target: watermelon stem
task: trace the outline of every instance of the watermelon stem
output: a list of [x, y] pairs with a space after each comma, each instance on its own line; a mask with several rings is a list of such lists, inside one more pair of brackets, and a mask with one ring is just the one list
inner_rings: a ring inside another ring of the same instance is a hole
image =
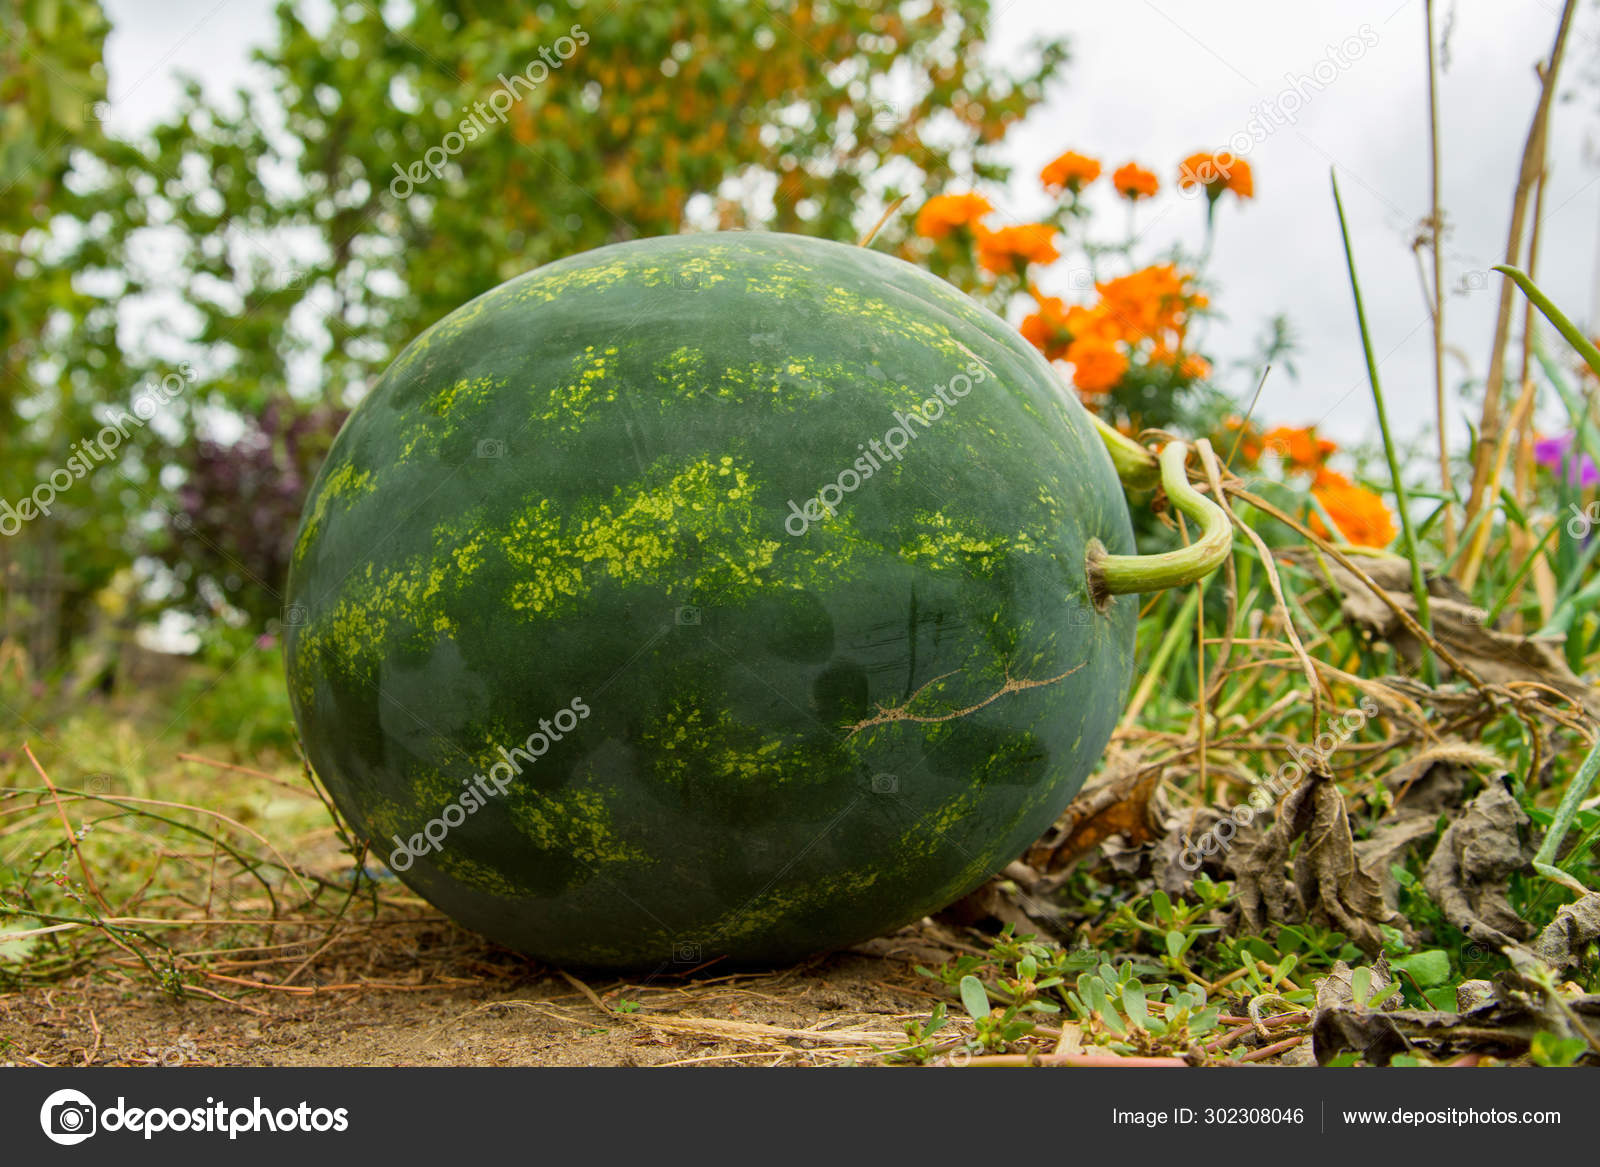
[[1179, 550], [1151, 555], [1112, 555], [1098, 539], [1089, 540], [1086, 567], [1090, 598], [1103, 610], [1113, 595], [1163, 590], [1195, 583], [1214, 572], [1226, 559], [1232, 550], [1232, 532], [1228, 516], [1218, 505], [1195, 489], [1188, 480], [1186, 469], [1189, 446], [1181, 441], [1169, 441], [1158, 457], [1161, 484], [1173, 507], [1200, 525], [1200, 532], [1194, 543]]
[[1089, 416], [1110, 456], [1119, 478], [1125, 486], [1134, 489], [1151, 489], [1161, 480], [1157, 461], [1147, 448], [1108, 424], [1093, 412]]

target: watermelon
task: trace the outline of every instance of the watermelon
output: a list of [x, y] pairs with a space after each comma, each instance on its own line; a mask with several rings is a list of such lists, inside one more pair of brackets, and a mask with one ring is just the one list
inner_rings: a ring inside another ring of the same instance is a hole
[[1123, 560], [1134, 549], [1129, 514], [1113, 464], [1087, 413], [1014, 329], [929, 273], [869, 249], [777, 233], [683, 235], [608, 246], [548, 265], [482, 294], [415, 339], [350, 415], [309, 495], [293, 555], [285, 613], [288, 684], [306, 754], [346, 819], [407, 885], [462, 924], [548, 963], [611, 969], [784, 962], [879, 935], [956, 900], [1013, 859], [1056, 819], [1103, 752], [1130, 683], [1137, 601], [1089, 593], [1089, 551]]

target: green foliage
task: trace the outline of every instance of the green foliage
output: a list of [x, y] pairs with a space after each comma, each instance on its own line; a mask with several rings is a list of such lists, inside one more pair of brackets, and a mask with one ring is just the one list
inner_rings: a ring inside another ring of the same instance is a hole
[[1104, 963], [1095, 971], [1079, 975], [1074, 989], [1064, 993], [1069, 1007], [1081, 1021], [1089, 1022], [1097, 1041], [1120, 1053], [1170, 1053], [1186, 1050], [1194, 1040], [1211, 1032], [1216, 1027], [1221, 1005], [1207, 1005], [1206, 991], [1198, 986], [1147, 985], [1135, 976], [1133, 962], [1125, 961], [1116, 968]]
[[1549, 1067], [1573, 1067], [1589, 1046], [1582, 1037], [1559, 1037], [1547, 1032], [1539, 1032], [1534, 1035], [1531, 1045], [1530, 1056], [1537, 1065]]
[[138, 545], [127, 529], [129, 516], [143, 509], [154, 470], [134, 460], [122, 475], [104, 462], [87, 463], [68, 490], [39, 495], [52, 517], [27, 520], [14, 510], [54, 472], [67, 471], [80, 439], [93, 438], [103, 425], [102, 408], [108, 401], [127, 405], [143, 371], [117, 347], [116, 280], [93, 287], [83, 273], [108, 265], [108, 200], [81, 180], [126, 156], [102, 134], [107, 82], [100, 55], [107, 26], [97, 4], [46, 0], [3, 0], [0, 4], [0, 533], [0, 568], [60, 589], [43, 626], [56, 634], [33, 645], [37, 656], [51, 662], [82, 623], [91, 594]]
[[1174, 903], [1165, 891], [1157, 890], [1148, 897], [1119, 905], [1105, 924], [1111, 934], [1136, 943], [1143, 937], [1153, 937], [1160, 950], [1160, 959], [1165, 967], [1175, 972], [1186, 967], [1185, 958], [1199, 938], [1221, 931], [1219, 927], [1203, 923], [1204, 919], [1227, 902], [1231, 889], [1202, 874], [1194, 883], [1196, 902], [1181, 901]]
[[[1028, 935], [1017, 937], [1008, 924], [983, 956], [967, 954], [934, 971], [918, 966], [918, 972], [953, 989], [973, 1024], [973, 1037], [965, 1044], [969, 1052], [1003, 1052], [1034, 1034], [1038, 1015], [1065, 1014], [1085, 1025], [1086, 1037], [1118, 1053], [1169, 1053], [1186, 1051], [1193, 1040], [1215, 1029], [1221, 1005], [1207, 1003], [1207, 993], [1198, 985], [1173, 985], [1150, 981], [1162, 971], [1126, 960], [1114, 968], [1101, 952], [1090, 949], [1066, 949]], [[907, 1033], [916, 1039], [921, 1031], [908, 1024]]]
[[207, 727], [212, 739], [227, 743], [238, 757], [250, 757], [272, 749], [291, 756], [297, 747], [293, 719], [285, 683], [282, 650], [278, 638], [246, 629], [219, 627], [210, 632], [199, 656], [198, 667], [179, 688], [173, 707], [182, 711], [185, 723]]
[[893, 1062], [906, 1062], [918, 1065], [924, 1065], [936, 1055], [937, 1048], [934, 1042], [934, 1035], [944, 1028], [947, 1021], [947, 1006], [940, 1001], [932, 1009], [927, 1021], [913, 1020], [903, 1023], [908, 1040], [908, 1045], [887, 1054], [887, 1060]]

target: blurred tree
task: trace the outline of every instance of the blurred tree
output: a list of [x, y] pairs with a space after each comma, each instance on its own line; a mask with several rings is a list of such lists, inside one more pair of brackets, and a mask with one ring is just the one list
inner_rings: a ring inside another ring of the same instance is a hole
[[84, 271], [115, 268], [112, 224], [85, 173], [101, 179], [128, 154], [101, 133], [106, 94], [101, 49], [107, 26], [97, 4], [46, 0], [0, 0], [0, 589], [0, 632], [21, 640], [40, 664], [52, 664], [65, 640], [80, 623], [91, 593], [131, 556], [138, 540], [128, 533], [131, 516], [146, 509], [150, 473], [136, 459], [124, 468], [112, 459], [85, 458], [79, 443], [101, 430], [105, 403], [130, 399], [139, 373], [125, 362], [117, 344], [117, 282], [79, 278]]
[[[257, 554], [260, 495], [238, 494], [217, 470], [206, 419], [258, 415], [271, 402], [350, 406], [401, 346], [428, 324], [501, 281], [550, 260], [610, 242], [689, 229], [764, 227], [853, 240], [895, 196], [1005, 174], [992, 155], [1008, 128], [1036, 104], [1066, 57], [1062, 42], [1039, 42], [1018, 72], [986, 63], [988, 0], [910, 0], [904, 4], [787, 2], [688, 5], [548, 3], [526, 10], [454, 0], [419, 0], [407, 6], [342, 5], [317, 29], [288, 3], [279, 6], [276, 42], [255, 54], [264, 81], [220, 100], [189, 84], [179, 110], [96, 184], [118, 239], [159, 236], [160, 263], [140, 262], [128, 246], [125, 280], [165, 307], [136, 341], [141, 369], [169, 350], [192, 353], [201, 382], [187, 398], [187, 436], [169, 451], [190, 484], [177, 539], [206, 538], [206, 573], [227, 592], [278, 586], [273, 557]], [[240, 457], [261, 471], [260, 434]], [[205, 600], [197, 577], [186, 584], [191, 599]], [[237, 605], [257, 612], [271, 608], [258, 597]], [[168, 557], [194, 563], [175, 540]], [[891, 223], [886, 244], [892, 247], [905, 228]]]

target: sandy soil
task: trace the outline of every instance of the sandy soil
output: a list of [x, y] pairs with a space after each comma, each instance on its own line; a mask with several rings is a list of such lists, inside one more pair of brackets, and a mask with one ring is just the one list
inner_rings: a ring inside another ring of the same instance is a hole
[[210, 997], [204, 983], [177, 1000], [155, 988], [149, 977], [117, 967], [75, 977], [55, 988], [0, 995], [0, 1064], [55, 1066], [470, 1066], [515, 1065], [655, 1066], [673, 1064], [821, 1065], [880, 1060], [875, 1052], [904, 1042], [903, 1020], [925, 1016], [941, 995], [938, 984], [914, 972], [913, 964], [942, 964], [966, 946], [943, 926], [929, 922], [851, 950], [776, 971], [719, 975], [717, 968], [645, 981], [608, 977], [578, 978], [533, 964], [440, 921], [394, 927], [364, 951], [334, 944], [297, 979], [296, 991], [254, 991], [218, 978], [207, 982], [230, 997]]

